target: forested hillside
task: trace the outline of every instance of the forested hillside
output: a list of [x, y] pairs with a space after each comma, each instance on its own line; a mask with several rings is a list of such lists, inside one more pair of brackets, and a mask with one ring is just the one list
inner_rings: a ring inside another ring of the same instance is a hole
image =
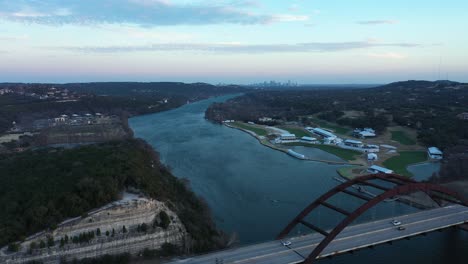
[[217, 86], [205, 83], [192, 83], [170, 82], [101, 82], [99, 83], [74, 83], [61, 85], [61, 87], [74, 91], [82, 93], [90, 93], [98, 95], [125, 96], [138, 96], [161, 97], [171, 97], [178, 96], [190, 101], [203, 99], [213, 96], [217, 96], [229, 93], [245, 92], [247, 89], [240, 86], [231, 85], [225, 86]]
[[119, 194], [127, 187], [135, 187], [154, 198], [166, 202], [178, 215], [195, 241], [194, 251], [203, 251], [220, 246], [220, 236], [212, 223], [208, 209], [182, 182], [173, 176], [167, 168], [160, 164], [158, 155], [145, 142], [138, 140], [124, 141], [85, 146], [73, 149], [54, 149], [50, 148], [11, 155], [0, 155], [0, 206], [2, 210], [0, 217], [0, 246], [10, 242], [23, 239], [27, 236], [46, 228], [53, 228], [59, 223], [67, 218], [79, 216], [94, 208], [102, 206], [119, 198]]
[[[129, 83], [120, 82], [116, 83], [86, 83], [64, 84], [16, 84], [6, 83], [0, 84], [0, 89], [10, 89], [11, 93], [0, 95], [0, 133], [10, 129], [13, 121], [24, 126], [29, 126], [35, 119], [52, 118], [64, 114], [104, 113], [108, 115], [138, 115], [163, 111], [175, 108], [190, 102], [201, 100], [209, 97], [242, 92], [247, 90], [238, 86], [216, 86], [200, 83], [195, 84], [173, 83]], [[75, 98], [71, 100], [60, 100], [42, 97], [39, 95], [46, 95], [50, 89], [75, 94]]]

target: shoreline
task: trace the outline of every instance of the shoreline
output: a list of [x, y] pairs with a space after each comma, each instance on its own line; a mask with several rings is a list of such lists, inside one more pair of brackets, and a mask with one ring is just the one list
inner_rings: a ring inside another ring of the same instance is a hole
[[[357, 174], [352, 172], [351, 171], [357, 168], [362, 168], [367, 165], [361, 163], [349, 161], [334, 161], [318, 159], [310, 158], [307, 157], [303, 158], [293, 157], [295, 156], [291, 155], [290, 156], [300, 160], [318, 162], [324, 163], [332, 165], [348, 165], [352, 167], [337, 169], [337, 172], [341, 178], [342, 177], [346, 179], [352, 179], [361, 175], [365, 175], [369, 173], [361, 173]], [[257, 135], [255, 132], [239, 127], [232, 125], [228, 123], [222, 123], [224, 126], [242, 131], [248, 134], [257, 139], [257, 140], [261, 145], [265, 146], [274, 150], [280, 151], [284, 153], [289, 155], [288, 153], [288, 149], [278, 147], [266, 141], [266, 139], [262, 136]], [[427, 164], [433, 162], [428, 159], [427, 160], [414, 163], [407, 164], [405, 167], [406, 171], [411, 166]], [[333, 155], [335, 154], [325, 151], [327, 150], [321, 150]], [[406, 177], [412, 178], [415, 176], [413, 175]]]
[[[231, 124], [224, 123], [223, 125], [230, 128], [239, 130], [244, 132], [248, 134], [257, 139], [257, 140], [261, 145], [265, 146], [274, 150], [280, 151], [286, 154], [288, 154], [286, 149], [285, 149], [263, 142], [262, 138], [253, 132], [246, 129], [245, 129], [230, 125]], [[363, 166], [362, 164], [349, 162], [345, 161], [336, 161], [317, 159], [311, 158], [307, 158], [301, 159], [296, 157], [296, 159], [307, 161], [326, 163], [332, 165], [346, 165], [359, 166]], [[289, 155], [293, 158], [294, 156]], [[333, 153], [329, 153], [332, 154], [333, 156]]]

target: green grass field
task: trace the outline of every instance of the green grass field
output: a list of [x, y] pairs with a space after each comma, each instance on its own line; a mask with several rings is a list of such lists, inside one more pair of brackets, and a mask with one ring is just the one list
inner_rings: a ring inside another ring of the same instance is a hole
[[411, 138], [403, 131], [391, 131], [391, 139], [396, 141], [403, 145], [415, 145], [416, 143], [416, 141]]
[[240, 122], [233, 122], [235, 123], [231, 123], [231, 125], [236, 127], [251, 131], [260, 136], [265, 136], [268, 134], [266, 130], [255, 126]]
[[353, 150], [343, 149], [335, 146], [329, 145], [311, 144], [296, 142], [292, 143], [288, 143], [284, 145], [295, 146], [301, 146], [315, 148], [320, 149], [327, 152], [339, 157], [344, 160], [350, 161], [355, 160], [358, 156], [362, 154], [362, 153]]
[[279, 128], [288, 131], [288, 132], [296, 135], [296, 137], [300, 138], [304, 136], [311, 136], [311, 133], [310, 133], [304, 129], [300, 128], [288, 127], [281, 126], [277, 128]]
[[384, 162], [383, 161], [383, 166], [387, 168], [392, 169], [395, 173], [403, 175], [410, 177], [413, 176], [407, 169], [407, 166], [413, 164], [422, 162], [427, 161], [427, 156], [426, 152], [422, 151], [401, 151], [403, 152], [399, 152], [399, 156], [397, 156], [390, 158]]
[[345, 135], [349, 134], [351, 131], [351, 129], [349, 128], [343, 127], [336, 124], [331, 123], [326, 121], [315, 118], [311, 120], [320, 126], [320, 127], [333, 130], [334, 131], [338, 134]]
[[339, 168], [337, 171], [341, 176], [346, 178], [348, 179], [352, 179], [354, 177], [353, 170], [356, 169], [363, 168], [359, 166], [353, 166], [351, 167], [347, 167]]

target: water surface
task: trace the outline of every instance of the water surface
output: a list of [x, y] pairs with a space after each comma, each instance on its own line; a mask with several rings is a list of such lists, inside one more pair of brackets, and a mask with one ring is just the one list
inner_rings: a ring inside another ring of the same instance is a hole
[[[284, 153], [273, 150], [259, 144], [256, 139], [244, 132], [209, 122], [204, 119], [204, 111], [211, 103], [227, 100], [233, 96], [224, 96], [186, 105], [180, 108], [165, 112], [131, 118], [130, 124], [136, 136], [144, 139], [160, 152], [162, 162], [171, 167], [175, 176], [189, 179], [194, 192], [207, 201], [212, 211], [218, 227], [229, 233], [234, 232], [238, 234], [241, 244], [254, 243], [273, 239], [290, 220], [308, 204], [325, 192], [338, 184], [334, 177], [338, 177], [336, 171], [340, 166], [308, 161], [298, 160]], [[468, 262], [440, 262], [441, 257], [454, 252], [457, 247], [461, 245], [468, 248], [468, 237], [461, 232], [436, 233], [424, 239], [417, 239], [405, 242], [394, 247], [383, 246], [373, 251], [362, 251], [358, 253], [359, 257], [346, 255], [332, 260], [324, 260], [323, 263], [385, 263], [468, 263]], [[395, 202], [382, 204], [372, 209], [356, 222], [360, 222], [412, 212], [416, 209]], [[329, 228], [342, 219], [341, 215], [326, 209], [322, 209], [312, 216], [310, 221], [324, 228]], [[339, 158], [320, 150], [295, 147], [297, 151], [311, 157], [340, 160]], [[333, 203], [348, 209], [358, 207], [360, 201], [347, 197], [338, 196]], [[455, 252], [468, 260], [466, 251]], [[301, 227], [293, 233], [303, 233], [309, 231]]]

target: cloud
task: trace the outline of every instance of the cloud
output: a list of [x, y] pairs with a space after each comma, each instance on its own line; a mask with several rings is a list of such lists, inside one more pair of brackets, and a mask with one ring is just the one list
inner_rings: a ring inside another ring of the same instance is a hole
[[28, 40], [29, 38], [29, 36], [27, 35], [0, 35], [0, 41], [21, 41]]
[[280, 15], [275, 15], [271, 16], [268, 22], [291, 22], [304, 21], [308, 21], [309, 19], [309, 17], [308, 16], [300, 15], [295, 15], [284, 14]]
[[214, 1], [206, 3], [182, 4], [177, 4], [170, 0], [120, 0], [106, 1], [84, 0], [70, 0], [66, 1], [56, 0], [31, 1], [25, 0], [0, 0], [0, 20], [54, 25], [69, 24], [116, 24], [120, 23], [135, 24], [143, 26], [194, 25], [221, 24], [225, 23], [234, 24], [266, 24], [276, 22], [287, 22], [302, 21], [308, 17], [283, 14], [265, 14], [253, 13], [248, 9], [258, 6], [258, 1]]
[[138, 46], [110, 46], [62, 47], [58, 49], [76, 52], [95, 53], [112, 53], [131, 52], [166, 51], [193, 51], [217, 53], [240, 53], [251, 54], [274, 53], [286, 53], [309, 52], [334, 52], [350, 50], [375, 48], [378, 47], [402, 47], [407, 48], [420, 47], [420, 44], [408, 43], [383, 43], [367, 41], [357, 41], [355, 42], [315, 42], [292, 44], [254, 44], [228, 43], [167, 43]]
[[403, 59], [407, 58], [407, 56], [399, 53], [391, 52], [385, 52], [383, 53], [369, 53], [368, 56], [371, 57], [375, 58], [390, 59]]
[[356, 23], [363, 25], [373, 25], [390, 24], [395, 24], [399, 23], [399, 21], [393, 20], [370, 20], [366, 21], [359, 21]]

